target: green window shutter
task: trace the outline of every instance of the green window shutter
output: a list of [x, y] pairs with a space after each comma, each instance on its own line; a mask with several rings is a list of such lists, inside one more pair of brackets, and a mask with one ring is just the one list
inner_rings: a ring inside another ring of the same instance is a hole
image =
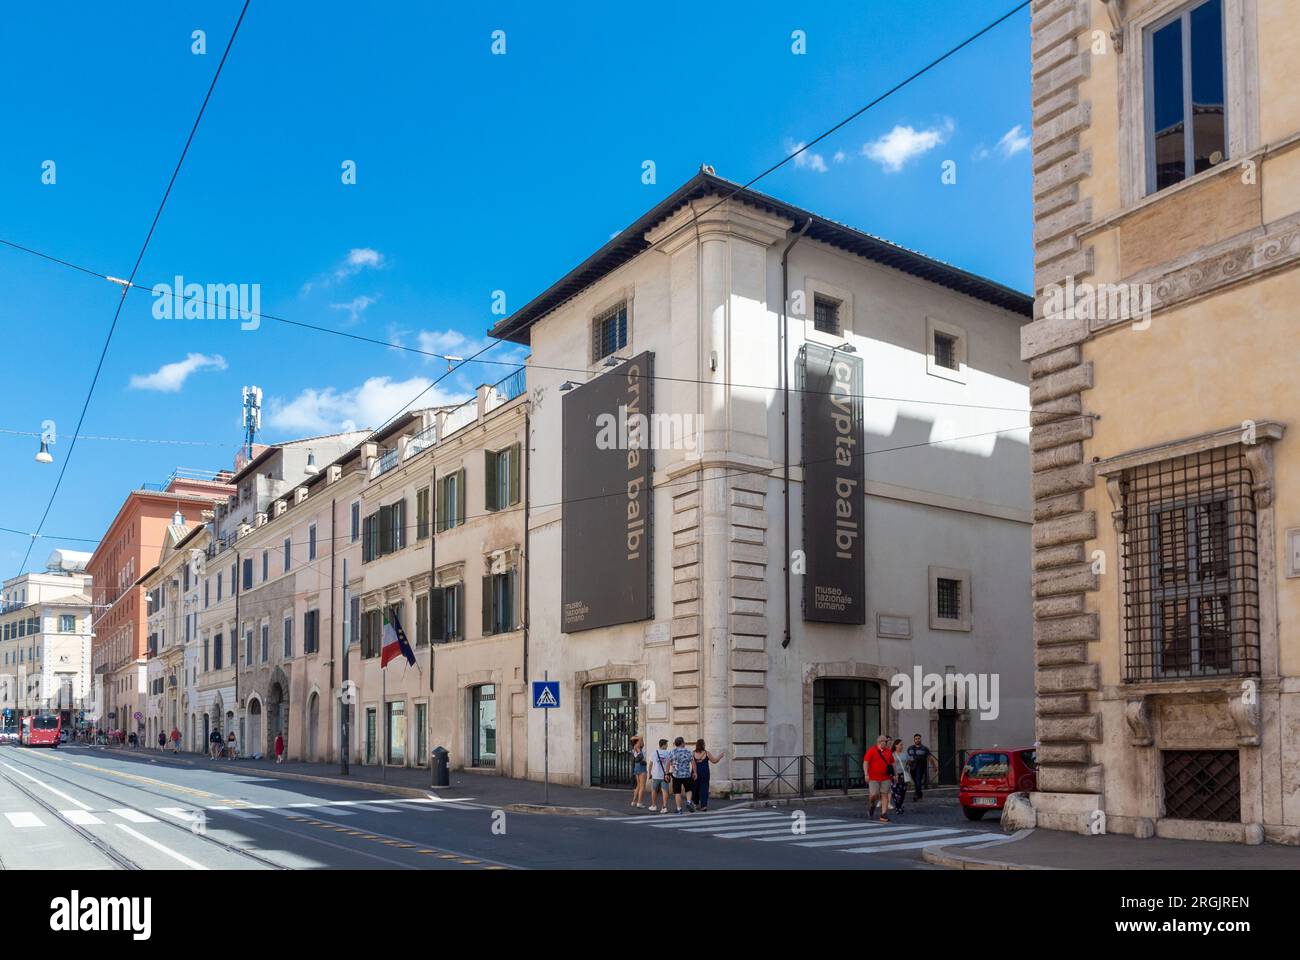
[[446, 504], [446, 477], [436, 479], [435, 488], [435, 532], [443, 532], [446, 528], [447, 509]]
[[403, 499], [394, 504], [394, 537], [395, 549], [402, 549], [406, 544], [406, 523], [405, 500]]
[[519, 504], [521, 495], [520, 486], [521, 462], [520, 464], [521, 445], [517, 442], [509, 449], [509, 467], [510, 471], [509, 486], [509, 505]]
[[517, 605], [517, 581], [516, 570], [512, 568], [506, 576], [506, 588], [505, 592], [507, 608], [503, 620], [507, 632], [513, 630], [518, 620], [516, 615]]
[[429, 617], [432, 642], [441, 642], [446, 640], [445, 621], [445, 589], [436, 587], [429, 592]]
[[492, 593], [493, 577], [489, 575], [482, 578], [482, 632], [484, 636], [494, 634], [492, 616]]
[[457, 639], [464, 639], [465, 633], [465, 611], [464, 607], [465, 601], [465, 584], [461, 582], [452, 587], [453, 594], [453, 607], [455, 615], [453, 636]]
[[457, 474], [456, 490], [457, 498], [457, 514], [456, 516], [457, 524], [464, 524], [466, 516], [466, 477], [464, 467]]
[[489, 450], [484, 453], [485, 469], [485, 509], [489, 511], [497, 511], [501, 506], [497, 501], [498, 453]]

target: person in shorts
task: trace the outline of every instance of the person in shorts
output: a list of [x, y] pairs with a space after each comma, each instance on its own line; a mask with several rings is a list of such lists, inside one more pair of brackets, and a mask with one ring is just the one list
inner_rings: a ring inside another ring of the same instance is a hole
[[648, 769], [643, 739], [638, 735], [631, 738], [629, 746], [632, 762], [632, 773], [634, 781], [634, 790], [631, 805], [635, 808], [644, 808], [645, 804], [643, 802]]
[[683, 801], [688, 811], [695, 812], [695, 806], [691, 798], [694, 788], [696, 765], [692, 750], [685, 746], [684, 738], [680, 736], [674, 740], [674, 747], [670, 754], [670, 771], [676, 808], [676, 813], [680, 815], [683, 811]]
[[880, 823], [891, 823], [888, 814], [890, 798], [894, 775], [894, 761], [892, 752], [889, 748], [889, 738], [882, 734], [875, 745], [864, 754], [863, 765], [864, 776], [867, 782], [870, 805], [868, 817], [873, 815], [878, 804], [880, 807]]
[[[668, 741], [665, 737], [659, 740], [657, 749], [652, 753], [650, 761], [650, 812], [668, 813], [668, 767], [670, 755], [667, 749]], [[661, 796], [662, 800], [661, 805], [657, 807], [657, 798]]]

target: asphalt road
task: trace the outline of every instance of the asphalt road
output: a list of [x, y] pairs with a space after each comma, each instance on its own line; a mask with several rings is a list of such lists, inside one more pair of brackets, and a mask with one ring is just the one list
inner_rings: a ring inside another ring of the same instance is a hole
[[266, 777], [217, 763], [194, 766], [67, 745], [56, 750], [0, 747], [0, 866], [10, 869], [432, 869], [436, 870], [565, 869], [930, 869], [919, 856], [926, 845], [999, 838], [996, 822], [966, 823], [952, 798], [928, 797], [886, 827], [866, 820], [860, 804], [664, 815], [630, 810], [627, 817], [575, 817], [507, 812], [472, 799], [401, 798], [361, 789]]

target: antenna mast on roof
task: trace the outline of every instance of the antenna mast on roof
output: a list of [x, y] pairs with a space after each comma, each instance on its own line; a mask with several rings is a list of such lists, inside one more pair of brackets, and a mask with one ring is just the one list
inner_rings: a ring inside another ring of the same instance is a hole
[[243, 422], [245, 434], [246, 453], [250, 461], [253, 457], [253, 448], [255, 437], [261, 426], [261, 411], [262, 389], [256, 386], [244, 386], [243, 391]]

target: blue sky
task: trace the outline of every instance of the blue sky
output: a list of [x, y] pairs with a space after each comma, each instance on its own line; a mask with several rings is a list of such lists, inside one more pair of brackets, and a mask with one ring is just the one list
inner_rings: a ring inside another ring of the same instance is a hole
[[[1013, 0], [877, 0], [815, 4], [728, 2], [645, 5], [500, 3], [467, 10], [421, 2], [285, 4], [254, 0], [136, 281], [259, 284], [261, 311], [463, 356], [483, 342], [495, 290], [504, 290], [509, 311], [522, 305], [709, 162], [719, 174], [742, 183], [1014, 5]], [[89, 4], [53, 1], [10, 8], [0, 40], [0, 237], [115, 276], [127, 276], [241, 6], [238, 0]], [[262, 386], [266, 442], [385, 420], [447, 366], [440, 361], [264, 321], [253, 331], [233, 320], [157, 320], [149, 293], [136, 291], [128, 297], [82, 432], [87, 435], [205, 441], [201, 447], [80, 440], [44, 531], [50, 536], [97, 537], [130, 489], [181, 467], [228, 468], [239, 442], [240, 387]], [[761, 183], [755, 188], [1023, 290], [1031, 286], [1028, 13], [1024, 11]], [[9, 354], [0, 430], [35, 431], [49, 418], [59, 426], [53, 466], [35, 464], [36, 439], [0, 432], [0, 526], [33, 530], [56, 479], [120, 291], [104, 281], [0, 247], [0, 315]], [[474, 366], [439, 385], [437, 397], [449, 399], [506, 374], [506, 366]], [[17, 573], [27, 538], [0, 532], [0, 577]], [[28, 566], [40, 566], [50, 549], [75, 542], [38, 542]], [[206, 30], [207, 55], [191, 52], [193, 30]], [[491, 54], [492, 32], [505, 30], [506, 54]], [[956, 162], [957, 184], [941, 183], [943, 161]], [[341, 164], [356, 162], [356, 184], [341, 183]], [[656, 184], [641, 183], [645, 159], [656, 164]], [[806, 35], [806, 54], [791, 53], [794, 30]], [[55, 184], [41, 183], [46, 160], [55, 161]]]

